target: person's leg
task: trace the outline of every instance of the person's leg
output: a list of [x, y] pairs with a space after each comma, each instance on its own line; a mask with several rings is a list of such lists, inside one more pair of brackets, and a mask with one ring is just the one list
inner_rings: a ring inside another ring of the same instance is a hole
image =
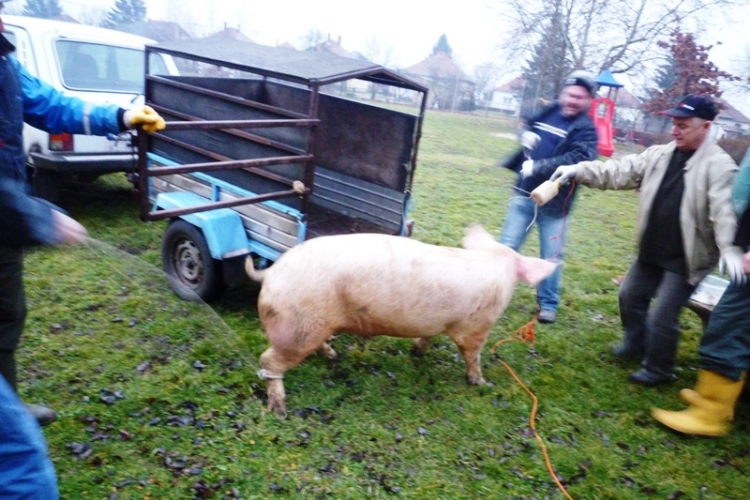
[[646, 318], [650, 303], [655, 294], [661, 280], [663, 272], [660, 268], [635, 261], [631, 266], [621, 284], [618, 298], [621, 321], [624, 331], [623, 342], [612, 347], [612, 352], [615, 356], [641, 358], [645, 352], [646, 338]]
[[[538, 225], [540, 236], [540, 258], [547, 260], [552, 260], [561, 264], [563, 259], [566, 233], [565, 219], [560, 217], [545, 216], [540, 214], [538, 221]], [[562, 266], [560, 264], [553, 274], [549, 276], [539, 284], [537, 298], [541, 310], [540, 321], [545, 310], [556, 313], [559, 303], [559, 292], [562, 275]], [[554, 313], [548, 318], [554, 322]]]
[[695, 289], [695, 285], [690, 284], [683, 276], [666, 271], [657, 290], [654, 302], [648, 313], [646, 320], [646, 353], [643, 366], [643, 370], [631, 375], [630, 380], [648, 386], [672, 380], [680, 329], [678, 320], [680, 312], [687, 302]]
[[34, 499], [57, 500], [59, 496], [54, 468], [49, 458], [46, 444], [40, 429], [10, 386], [0, 376], [0, 450], [0, 499]]
[[699, 349], [700, 367], [736, 381], [740, 380], [742, 373], [750, 369], [750, 285], [740, 286], [730, 283], [710, 316], [708, 325], [701, 339]]
[[[15, 353], [23, 330], [26, 314], [25, 298], [23, 284], [23, 251], [18, 249], [9, 249], [0, 247], [0, 375], [14, 391], [17, 391], [17, 375]], [[48, 424], [56, 419], [56, 413], [50, 409], [40, 405], [27, 404], [27, 408], [42, 426]]]
[[16, 391], [16, 377], [15, 354], [23, 329], [26, 313], [22, 274], [23, 270], [23, 250], [4, 248], [0, 247], [0, 374], [12, 388]]
[[499, 242], [511, 248], [516, 251], [520, 249], [524, 242], [528, 233], [528, 229], [534, 219], [535, 205], [531, 199], [517, 198], [512, 201], [507, 213], [500, 237]]

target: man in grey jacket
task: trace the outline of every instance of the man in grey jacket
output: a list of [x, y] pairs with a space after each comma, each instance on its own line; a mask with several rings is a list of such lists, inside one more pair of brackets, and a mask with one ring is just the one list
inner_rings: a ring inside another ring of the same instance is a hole
[[583, 162], [558, 168], [550, 179], [562, 182], [572, 179], [587, 186], [603, 189], [640, 189], [637, 225], [638, 254], [621, 285], [619, 299], [621, 320], [624, 328], [624, 341], [611, 350], [615, 356], [626, 358], [643, 358], [643, 368], [629, 376], [630, 381], [649, 387], [673, 380], [673, 371], [680, 332], [678, 321], [680, 310], [687, 302], [697, 285], [716, 265], [721, 257], [733, 282], [744, 282], [741, 248], [732, 245], [737, 220], [733, 212], [731, 190], [737, 167], [733, 160], [709, 135], [711, 123], [718, 113], [716, 105], [709, 96], [692, 94], [685, 97], [675, 108], [661, 113], [673, 119], [672, 135], [675, 139], [668, 144], [652, 146], [640, 154], [626, 156], [618, 160]]

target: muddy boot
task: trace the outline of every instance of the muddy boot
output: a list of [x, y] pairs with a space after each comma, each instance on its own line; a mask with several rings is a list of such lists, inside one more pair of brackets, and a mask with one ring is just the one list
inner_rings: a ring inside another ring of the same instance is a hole
[[687, 409], [680, 411], [668, 411], [660, 409], [652, 409], [652, 414], [654, 418], [671, 429], [690, 435], [713, 436], [722, 436], [727, 434], [729, 430], [729, 423], [732, 419], [734, 414], [734, 406], [744, 384], [744, 374], [739, 382], [707, 370], [700, 370], [694, 391], [686, 392], [687, 399], [692, 402]]

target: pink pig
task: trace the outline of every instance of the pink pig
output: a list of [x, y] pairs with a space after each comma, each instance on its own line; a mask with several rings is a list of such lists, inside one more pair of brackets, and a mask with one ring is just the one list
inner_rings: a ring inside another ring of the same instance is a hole
[[492, 326], [509, 303], [518, 278], [535, 285], [555, 270], [556, 264], [536, 258], [526, 257], [497, 242], [481, 226], [472, 226], [463, 239], [463, 249], [431, 245], [402, 237], [373, 234], [357, 234], [321, 237], [309, 240], [291, 249], [266, 271], [255, 270], [251, 257], [246, 260], [246, 271], [250, 278], [263, 283], [258, 302], [259, 315], [271, 345], [260, 357], [261, 370], [258, 374], [267, 381], [268, 407], [280, 416], [285, 415], [285, 393], [282, 378], [284, 373], [298, 364], [316, 350], [330, 358], [337, 357], [328, 342], [332, 335], [343, 332], [364, 336], [387, 335], [398, 337], [415, 338], [414, 353], [423, 354], [432, 336], [446, 332], [456, 343], [466, 362], [468, 382], [478, 385], [486, 384], [481, 372], [480, 354]]

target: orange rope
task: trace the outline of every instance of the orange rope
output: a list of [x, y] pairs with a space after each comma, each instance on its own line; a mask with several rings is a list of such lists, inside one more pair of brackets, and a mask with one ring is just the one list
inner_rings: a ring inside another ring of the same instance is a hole
[[[558, 487], [565, 497], [569, 500], [573, 499], [559, 480], [553, 468], [545, 445], [538, 433], [536, 429], [535, 422], [538, 405], [538, 400], [534, 393], [522, 382], [509, 365], [502, 360], [499, 356], [495, 357], [508, 371], [515, 380], [526, 392], [532, 399], [533, 403], [530, 418], [530, 427], [541, 448], [548, 471]], [[527, 344], [535, 345], [535, 340], [534, 327], [537, 317], [516, 330], [513, 337], [502, 339], [493, 345], [490, 352], [495, 355], [495, 351], [498, 346], [504, 343], [512, 341], [520, 341]]]

